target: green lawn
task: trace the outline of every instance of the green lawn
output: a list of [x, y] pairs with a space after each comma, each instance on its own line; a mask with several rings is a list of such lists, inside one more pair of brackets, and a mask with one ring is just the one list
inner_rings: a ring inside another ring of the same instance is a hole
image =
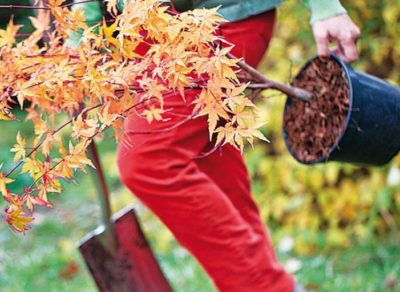
[[[81, 185], [72, 187], [60, 199], [56, 200], [56, 209], [49, 211], [41, 212], [37, 223], [27, 235], [15, 235], [2, 224], [0, 232], [0, 240], [2, 247], [0, 254], [0, 291], [96, 291], [94, 285], [76, 248], [76, 242], [87, 232], [95, 227], [98, 210], [92, 195], [93, 190], [90, 185], [86, 185], [88, 179], [81, 179]], [[320, 253], [305, 257], [298, 257], [290, 253], [279, 253], [281, 260], [287, 264], [294, 261], [298, 261], [295, 276], [312, 291], [385, 291], [385, 279], [390, 275], [400, 276], [400, 247], [396, 242], [388, 240], [380, 243], [368, 243], [356, 246], [346, 250], [339, 250], [328, 253]], [[200, 267], [175, 241], [171, 240], [170, 234], [153, 218], [143, 209], [139, 207], [144, 227], [148, 234], [150, 230], [159, 230], [148, 235], [160, 261], [162, 267], [168, 278], [177, 291], [214, 291], [210, 282]], [[82, 193], [82, 188], [89, 191]]]
[[[0, 292], [37, 291], [96, 291], [94, 284], [77, 250], [76, 245], [79, 239], [97, 226], [99, 211], [95, 189], [89, 176], [79, 175], [77, 185], [64, 185], [66, 191], [61, 195], [57, 195], [50, 198], [54, 203], [54, 209], [48, 210], [42, 209], [37, 213], [37, 217], [32, 229], [25, 235], [14, 234], [4, 223], [0, 224]], [[400, 277], [400, 246], [395, 239], [388, 238], [381, 242], [370, 242], [360, 245], [355, 245], [344, 250], [322, 251], [309, 256], [298, 256], [289, 251], [279, 253], [280, 258], [284, 264], [289, 266], [300, 281], [312, 291], [390, 291], [385, 288], [386, 279], [391, 275], [396, 278]], [[164, 272], [176, 291], [214, 291], [211, 282], [196, 262], [180, 247], [161, 223], [156, 219], [120, 185], [115, 164], [115, 142], [109, 141], [101, 144], [102, 159], [107, 171], [108, 181], [113, 193], [112, 201], [114, 212], [129, 203], [135, 204], [142, 222], [143, 227], [156, 253]], [[6, 134], [0, 143], [0, 161], [9, 161], [11, 156], [8, 149], [14, 142], [18, 124], [12, 123], [1, 123]], [[391, 291], [400, 291], [399, 280]], [[27, 125], [23, 130], [28, 133]], [[11, 165], [6, 163], [6, 168]]]

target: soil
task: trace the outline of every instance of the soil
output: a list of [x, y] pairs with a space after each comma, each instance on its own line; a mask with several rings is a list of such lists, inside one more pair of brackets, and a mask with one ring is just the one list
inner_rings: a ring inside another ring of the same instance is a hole
[[308, 102], [301, 101], [293, 98], [290, 102], [285, 110], [284, 121], [284, 128], [287, 134], [287, 142], [295, 156], [300, 161], [308, 163], [316, 162], [321, 159], [327, 158], [331, 150], [338, 141], [344, 129], [349, 107], [349, 90], [348, 81], [344, 71], [338, 62], [331, 58], [316, 58], [303, 70], [296, 77], [291, 85], [305, 89], [313, 93], [313, 98]]

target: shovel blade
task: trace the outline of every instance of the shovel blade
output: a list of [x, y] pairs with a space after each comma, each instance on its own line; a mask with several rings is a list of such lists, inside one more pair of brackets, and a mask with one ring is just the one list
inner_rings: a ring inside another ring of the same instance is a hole
[[168, 292], [173, 291], [162, 272], [143, 233], [139, 224], [138, 219], [133, 208], [127, 208], [115, 215], [112, 220], [115, 226], [116, 237], [117, 241], [117, 248], [115, 252], [106, 247], [101, 239], [104, 234], [104, 228], [100, 227], [82, 239], [79, 248], [92, 275], [100, 291], [123, 292]]

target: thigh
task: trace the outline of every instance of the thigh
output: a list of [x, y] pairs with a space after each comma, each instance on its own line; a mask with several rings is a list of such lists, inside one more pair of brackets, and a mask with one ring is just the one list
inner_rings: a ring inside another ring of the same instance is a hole
[[[227, 175], [220, 167], [216, 168], [218, 164], [227, 163], [226, 168], [233, 168], [241, 178], [245, 178], [245, 168], [236, 167], [240, 160], [240, 156], [225, 155], [226, 159], [206, 158], [202, 161], [207, 164], [206, 171], [194, 159], [208, 144], [207, 120], [200, 118], [191, 121], [181, 127], [161, 133], [131, 135], [133, 147], [125, 146], [120, 147], [118, 161], [122, 179], [125, 185], [164, 222], [177, 238], [200, 262], [213, 279], [219, 291], [269, 291], [289, 291], [293, 285], [291, 279], [276, 262], [274, 254], [266, 245], [265, 237], [254, 229], [239, 211], [240, 196], [250, 192], [237, 193], [238, 199], [231, 199], [236, 193], [226, 194], [222, 187], [227, 188], [233, 181], [221, 179]], [[152, 130], [164, 128], [157, 124], [149, 126], [140, 120], [130, 119], [129, 122], [135, 124], [135, 130]], [[248, 189], [247, 182], [238, 188]], [[210, 172], [211, 167], [216, 169]]]

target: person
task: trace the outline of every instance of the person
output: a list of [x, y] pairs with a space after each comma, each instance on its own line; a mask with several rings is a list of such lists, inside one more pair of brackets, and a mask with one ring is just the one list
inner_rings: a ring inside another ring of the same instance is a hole
[[[238, 292], [245, 291], [283, 291], [295, 291], [299, 289], [293, 277], [286, 272], [277, 260], [271, 241], [259, 214], [258, 208], [251, 196], [249, 177], [243, 158], [239, 151], [229, 144], [208, 155], [201, 155], [213, 147], [209, 139], [207, 118], [193, 119], [179, 127], [163, 132], [157, 130], [168, 129], [192, 113], [193, 107], [190, 102], [199, 92], [195, 90], [186, 90], [185, 95], [186, 101], [178, 94], [167, 97], [164, 105], [165, 111], [174, 113], [163, 121], [148, 123], [146, 119], [135, 115], [130, 116], [125, 123], [125, 129], [129, 139], [129, 143], [120, 143], [118, 151], [118, 165], [122, 182], [163, 221], [182, 245], [194, 255], [210, 276], [220, 291]], [[222, 5], [219, 12], [229, 21], [221, 25], [220, 32], [225, 39], [235, 45], [232, 52], [237, 57], [241, 57], [249, 64], [256, 67], [266, 51], [273, 34], [275, 22], [275, 8], [283, 1], [277, 0], [174, 0], [173, 4], [176, 10], [183, 11], [196, 8], [210, 8]], [[327, 56], [330, 52], [329, 45], [332, 41], [336, 45], [334, 52], [344, 60], [350, 62], [359, 58], [355, 42], [360, 32], [338, 0], [310, 0], [305, 3], [310, 7], [312, 28], [315, 38], [319, 56]], [[97, 3], [81, 3], [89, 21], [95, 22], [101, 20], [101, 14]], [[145, 134], [153, 131], [158, 134]]]

